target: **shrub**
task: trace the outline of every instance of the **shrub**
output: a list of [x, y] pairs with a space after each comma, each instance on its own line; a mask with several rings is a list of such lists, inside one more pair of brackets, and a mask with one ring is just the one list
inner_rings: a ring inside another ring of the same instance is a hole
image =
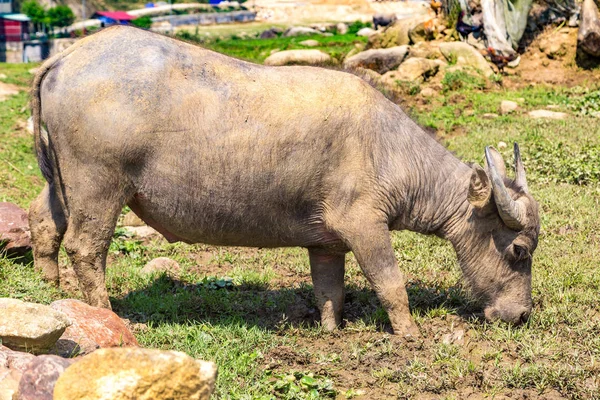
[[348, 33], [352, 34], [356, 34], [360, 29], [367, 27], [372, 27], [372, 23], [370, 22], [355, 21], [349, 25], [348, 29]]
[[152, 25], [152, 21], [150, 17], [148, 16], [142, 16], [144, 17], [137, 18], [131, 21], [131, 23], [135, 26], [145, 29], [149, 29]]

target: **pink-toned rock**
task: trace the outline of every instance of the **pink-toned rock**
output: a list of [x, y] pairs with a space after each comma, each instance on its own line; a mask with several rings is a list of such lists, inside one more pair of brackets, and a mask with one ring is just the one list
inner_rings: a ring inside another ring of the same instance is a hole
[[15, 400], [53, 400], [53, 395], [55, 384], [59, 377], [64, 371], [68, 367], [76, 360], [68, 359], [52, 355], [43, 355], [34, 358], [28, 365], [19, 382], [18, 392]]
[[22, 352], [12, 350], [4, 346], [0, 345], [0, 368], [6, 368], [20, 372], [18, 373], [23, 373], [27, 367], [27, 366], [35, 357], [33, 354]]
[[88, 354], [99, 348], [122, 346], [139, 346], [138, 342], [122, 320], [115, 313], [108, 309], [93, 307], [78, 300], [68, 299], [53, 302], [50, 307], [66, 314], [72, 323], [60, 338], [52, 352], [64, 356], [71, 356], [75, 354]]
[[10, 255], [22, 255], [31, 249], [30, 234], [28, 223], [27, 213], [17, 206], [11, 203], [4, 202], [0, 204], [0, 252], [4, 251]]
[[0, 400], [13, 400], [13, 395], [17, 392], [20, 379], [21, 379], [21, 373], [15, 370], [0, 367]]

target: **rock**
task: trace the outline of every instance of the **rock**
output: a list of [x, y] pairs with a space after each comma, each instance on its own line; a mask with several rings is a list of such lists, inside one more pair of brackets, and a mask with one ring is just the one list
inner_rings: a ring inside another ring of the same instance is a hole
[[66, 369], [57, 381], [54, 391], [54, 399], [67, 400], [81, 400], [104, 399], [119, 400], [142, 399], [178, 399], [203, 400], [209, 398], [214, 389], [216, 374], [216, 366], [211, 362], [195, 360], [182, 352], [134, 348], [115, 348], [111, 349], [102, 349], [86, 356]]
[[502, 100], [501, 102], [500, 109], [500, 113], [501, 115], [505, 115], [515, 111], [518, 109], [518, 105], [516, 102], [507, 100]]
[[3, 345], [11, 349], [16, 350], [30, 351], [34, 353], [38, 353], [46, 351], [52, 347], [71, 323], [64, 313], [57, 311], [47, 306], [33, 303], [27, 303], [20, 300], [7, 298], [2, 298], [0, 301], [0, 336]]
[[122, 225], [125, 226], [130, 226], [134, 227], [145, 226], [145, 225], [144, 221], [139, 218], [133, 211], [129, 211], [129, 212], [125, 214], [122, 221]]
[[494, 119], [499, 117], [499, 115], [494, 113], [484, 113], [482, 116], [482, 118], [487, 119]]
[[565, 43], [558, 39], [555, 34], [554, 36], [546, 38], [540, 41], [539, 47], [540, 51], [544, 53], [548, 58], [553, 59], [557, 59], [562, 57], [567, 54], [567, 49]]
[[52, 352], [62, 356], [72, 356], [76, 354], [88, 354], [99, 348], [122, 346], [139, 346], [137, 340], [117, 314], [108, 309], [93, 307], [81, 301], [72, 299], [54, 301], [49, 307], [65, 314], [72, 321], [72, 325], [68, 327], [58, 341]]
[[341, 22], [336, 25], [336, 29], [338, 34], [343, 35], [347, 33], [348, 31], [348, 25], [342, 22]]
[[159, 257], [154, 259], [149, 262], [142, 268], [141, 273], [144, 274], [150, 274], [166, 272], [168, 276], [176, 277], [180, 274], [181, 270], [180, 264], [170, 258], [164, 257]]
[[350, 69], [361, 68], [371, 69], [381, 74], [383, 74], [397, 67], [401, 64], [408, 52], [410, 46], [397, 46], [392, 48], [380, 49], [373, 49], [364, 51], [345, 59], [344, 64], [344, 68]]
[[557, 112], [546, 110], [533, 110], [535, 111], [530, 111], [528, 114], [529, 116], [535, 119], [541, 118], [562, 120], [567, 118], [568, 114], [561, 112]]
[[6, 202], [0, 203], [0, 253], [5, 252], [9, 255], [24, 255], [27, 251], [31, 250], [30, 233], [28, 223], [27, 213], [16, 205]]
[[19, 382], [21, 378], [22, 374], [18, 371], [0, 367], [0, 400], [13, 400], [14, 397], [18, 390]]
[[379, 31], [370, 36], [368, 41], [367, 48], [386, 48], [410, 44], [409, 31], [422, 22], [423, 18], [408, 18], [399, 20], [382, 31]]
[[126, 226], [125, 229], [136, 237], [141, 238], [141, 239], [159, 235], [161, 234], [152, 228], [144, 225], [144, 226], [135, 227], [131, 226]]
[[507, 143], [502, 141], [498, 142], [498, 149], [501, 150], [506, 149], [507, 147]]
[[35, 357], [34, 355], [29, 353], [17, 351], [12, 350], [7, 347], [0, 345], [0, 369], [5, 368], [17, 371], [22, 374], [26, 369], [28, 365]]
[[448, 334], [444, 335], [442, 341], [443, 343], [448, 345], [453, 344], [463, 344], [464, 342], [464, 330], [460, 329]]
[[383, 79], [387, 80], [391, 79], [395, 81], [397, 80], [406, 81], [420, 81], [436, 74], [441, 66], [446, 64], [439, 60], [432, 60], [421, 58], [409, 58], [400, 65], [396, 71], [391, 71], [383, 75]]
[[32, 68], [28, 70], [29, 73], [33, 75], [35, 75], [37, 73], [38, 69], [39, 68]]
[[412, 57], [432, 59], [442, 59], [443, 56], [439, 49], [439, 44], [432, 42], [420, 42], [410, 47], [408, 57]]
[[445, 43], [440, 43], [439, 48], [444, 57], [450, 62], [455, 59], [457, 65], [463, 65], [472, 67], [479, 71], [486, 77], [492, 76], [494, 72], [481, 53], [471, 46], [462, 42], [443, 42]]
[[315, 35], [319, 35], [322, 33], [317, 30], [312, 28], [306, 27], [291, 27], [283, 33], [283, 36], [287, 37], [302, 36]]
[[364, 80], [368, 82], [373, 85], [378, 85], [381, 81], [382, 75], [370, 69], [362, 68], [357, 68], [352, 72], [356, 75], [360, 77]]
[[3, 73], [0, 73], [0, 79], [7, 79], [7, 75]]
[[272, 28], [262, 32], [259, 37], [261, 39], [266, 39], [277, 38], [278, 36], [278, 35], [277, 31], [273, 28]]
[[280, 49], [278, 48], [274, 48], [276, 49], [272, 49], [269, 53], [269, 55], [275, 54], [276, 53], [280, 51]]
[[317, 41], [312, 39], [308, 39], [310, 40], [306, 40], [299, 42], [300, 45], [308, 47], [315, 47], [320, 45], [321, 44]]
[[331, 62], [331, 58], [328, 54], [318, 50], [288, 50], [284, 51], [281, 51], [271, 55], [265, 59], [264, 64], [273, 66], [294, 65], [319, 65]]
[[18, 390], [18, 394], [15, 400], [52, 400], [54, 391], [55, 384], [59, 377], [69, 366], [76, 361], [73, 359], [67, 359], [52, 355], [43, 355], [34, 358], [29, 364], [23, 374], [19, 383]]
[[356, 35], [362, 37], [368, 37], [372, 35], [377, 32], [374, 29], [367, 27], [363, 28], [362, 28], [358, 31], [357, 31]]
[[433, 40], [434, 38], [434, 32], [435, 32], [432, 20], [428, 20], [430, 21], [425, 21], [418, 24], [410, 29], [408, 33], [410, 39], [412, 43], [416, 43]]
[[427, 87], [428, 88], [423, 88], [420, 93], [422, 97], [428, 98], [437, 96], [438, 94], [438, 92], [431, 88]]

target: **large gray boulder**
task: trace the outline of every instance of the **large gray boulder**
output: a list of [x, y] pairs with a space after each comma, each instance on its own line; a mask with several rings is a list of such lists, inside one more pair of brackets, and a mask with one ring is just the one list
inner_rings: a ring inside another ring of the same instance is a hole
[[71, 323], [66, 315], [47, 306], [33, 303], [27, 303], [20, 300], [5, 298], [0, 298], [0, 336], [3, 345], [11, 349], [21, 351], [27, 351], [35, 353], [41, 353], [46, 351], [52, 347]]
[[409, 50], [409, 46], [405, 45], [406, 46], [399, 46], [383, 49], [373, 49], [364, 51], [347, 58], [344, 62], [344, 68], [350, 69], [365, 68], [373, 70], [381, 74], [383, 74], [398, 67], [402, 62], [406, 56]]
[[329, 55], [319, 50], [311, 49], [307, 49], [305, 50], [291, 50], [276, 52], [265, 59], [264, 64], [272, 66], [295, 65], [320, 65], [329, 63], [332, 61]]
[[176, 399], [203, 400], [209, 398], [214, 389], [216, 377], [216, 365], [210, 362], [196, 360], [182, 352], [132, 348], [113, 348], [99, 350], [82, 358], [71, 366], [59, 377], [54, 390], [55, 399], [66, 400], [97, 399], [125, 400], [136, 399]]
[[484, 76], [489, 77], [494, 73], [491, 67], [481, 53], [467, 43], [461, 42], [446, 42], [444, 43], [440, 43], [439, 48], [441, 52], [449, 62], [456, 61], [456, 65], [463, 66], [470, 66], [482, 73]]

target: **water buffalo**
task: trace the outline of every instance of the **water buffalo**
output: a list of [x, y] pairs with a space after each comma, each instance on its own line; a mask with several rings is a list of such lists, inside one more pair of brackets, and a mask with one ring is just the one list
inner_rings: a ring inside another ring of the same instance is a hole
[[388, 314], [395, 334], [417, 334], [417, 329], [411, 317], [405, 283], [391, 245], [389, 231], [406, 229], [447, 238], [454, 245], [463, 273], [475, 296], [482, 300], [486, 317], [517, 323], [527, 319], [531, 310], [531, 263], [539, 232], [538, 206], [528, 192], [523, 165], [515, 145], [516, 180], [508, 179], [501, 155], [491, 147], [486, 148], [487, 169], [463, 163], [418, 126], [399, 107], [361, 79], [348, 73], [310, 67], [267, 67], [241, 61], [176, 40], [131, 27], [117, 26], [83, 39], [42, 65], [36, 74], [31, 97], [38, 162], [48, 185], [31, 206], [30, 217], [35, 263], [50, 281], [58, 282], [57, 251], [62, 240], [87, 303], [110, 308], [105, 282], [106, 255], [120, 211], [125, 204], [170, 241], [264, 247], [300, 246], [308, 249], [315, 294], [324, 328], [335, 329], [341, 322], [344, 293], [344, 257], [351, 250]]
[[397, 16], [394, 14], [375, 14], [373, 17], [373, 25], [375, 30], [377, 30], [379, 26], [380, 27], [386, 27], [393, 24], [393, 23], [397, 21]]

